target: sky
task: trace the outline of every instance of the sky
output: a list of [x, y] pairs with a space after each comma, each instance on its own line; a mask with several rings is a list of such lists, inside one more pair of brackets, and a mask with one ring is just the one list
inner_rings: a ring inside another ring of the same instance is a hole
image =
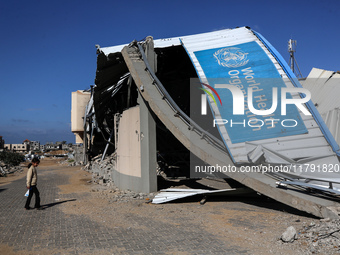
[[303, 76], [307, 76], [313, 67], [334, 71], [340, 70], [340, 7], [340, 0], [306, 0], [295, 1], [231, 0], [219, 1], [213, 0], [205, 1], [197, 0], [131, 1], [43, 0], [18, 0], [8, 1], [0, 0], [0, 134], [7, 143], [21, 143], [26, 139], [44, 144], [48, 142], [64, 141], [74, 144], [75, 138], [71, 131], [71, 93], [78, 90], [88, 89], [94, 82], [96, 71], [96, 44], [105, 47], [129, 43], [134, 40], [140, 40], [150, 35], [157, 39], [202, 33], [223, 29], [248, 26], [266, 38], [288, 62], [290, 57], [287, 49], [288, 39], [297, 40], [297, 50], [295, 56]]

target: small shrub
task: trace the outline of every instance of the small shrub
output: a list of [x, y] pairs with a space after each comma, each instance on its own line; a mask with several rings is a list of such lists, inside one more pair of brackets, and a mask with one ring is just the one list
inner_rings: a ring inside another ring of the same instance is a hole
[[24, 161], [24, 156], [17, 153], [4, 151], [2, 152], [0, 152], [0, 161], [2, 161], [6, 164], [10, 166], [16, 166], [20, 164], [20, 163]]

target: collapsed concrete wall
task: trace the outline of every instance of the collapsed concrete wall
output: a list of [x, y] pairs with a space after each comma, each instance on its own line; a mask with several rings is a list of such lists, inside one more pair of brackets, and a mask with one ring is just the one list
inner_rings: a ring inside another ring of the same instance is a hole
[[[93, 97], [93, 106], [88, 105], [84, 138], [86, 154], [90, 159], [102, 153], [102, 162], [107, 155], [115, 153], [116, 157], [113, 170], [97, 173], [102, 175], [110, 174], [110, 178], [123, 188], [127, 185], [133, 189], [153, 189], [156, 170], [156, 154], [155, 143], [161, 155], [169, 147], [175, 148], [175, 157], [182, 156], [174, 140], [180, 141], [186, 151], [191, 153], [205, 164], [234, 167], [235, 171], [228, 172], [229, 177], [257, 191], [283, 203], [319, 216], [337, 218], [339, 205], [332, 201], [323, 200], [323, 192], [337, 194], [337, 189], [320, 187], [299, 180], [310, 179], [310, 175], [285, 176], [274, 172], [264, 175], [260, 170], [255, 172], [240, 171], [240, 167], [250, 164], [255, 166], [264, 163], [299, 164], [299, 159], [318, 160], [315, 156], [320, 156], [320, 145], [322, 145], [326, 154], [322, 156], [329, 161], [332, 156], [332, 162], [338, 162], [335, 153], [338, 149], [331, 144], [332, 152], [328, 145], [312, 138], [316, 135], [302, 129], [297, 133], [303, 140], [307, 135], [310, 143], [303, 142], [303, 149], [294, 147], [298, 142], [296, 137], [291, 138], [281, 137], [284, 132], [279, 132], [279, 138], [267, 133], [265, 137], [255, 136], [255, 141], [261, 140], [258, 144], [250, 146], [247, 140], [254, 141], [248, 132], [244, 140], [232, 142], [227, 131], [223, 125], [223, 143], [198, 125], [188, 115], [188, 95], [179, 88], [190, 88], [190, 72], [181, 72], [186, 69], [173, 68], [171, 61], [164, 61], [172, 67], [162, 69], [161, 61], [166, 51], [162, 49], [157, 57], [153, 49], [153, 41], [148, 39], [141, 43], [133, 42], [122, 49], [111, 49], [104, 53], [99, 49], [96, 80]], [[200, 41], [200, 50], [209, 53], [209, 62], [214, 63], [215, 71], [220, 68], [212, 56], [212, 43], [206, 50], [206, 43], [212, 36], [226, 47], [230, 47], [227, 37], [236, 45], [240, 44], [239, 40], [234, 41], [227, 33], [240, 33], [249, 39], [248, 46], [256, 48], [255, 52], [259, 51], [275, 74], [280, 76], [277, 68], [285, 77], [290, 75], [281, 57], [274, 54], [275, 50], [270, 47], [262, 36], [247, 28], [240, 28], [232, 31], [225, 31], [226, 37], [219, 34], [196, 36]], [[140, 127], [128, 122], [124, 131], [117, 126], [116, 116], [120, 114], [125, 118], [133, 107], [139, 107], [139, 114], [133, 115], [139, 117]], [[190, 58], [197, 50], [197, 43], [189, 38], [179, 38], [183, 53], [187, 50], [182, 40], [190, 47]], [[329, 134], [319, 127], [313, 118], [313, 124], [309, 126], [306, 119], [302, 119], [308, 127], [317, 129], [318, 134], [322, 134], [322, 141], [330, 141]], [[175, 140], [167, 139], [162, 136], [155, 142], [152, 135], [154, 130], [174, 135]], [[175, 68], [189, 59], [190, 68], [194, 69], [188, 55], [174, 58]], [[311, 188], [321, 193], [319, 197], [310, 197], [308, 192]], [[240, 54], [243, 51], [229, 52], [239, 48], [228, 48], [224, 54]], [[299, 186], [296, 190], [287, 191], [276, 187]], [[288, 86], [293, 89], [301, 87], [291, 79]], [[127, 150], [120, 140], [120, 136], [130, 143]], [[313, 105], [307, 101], [308, 106], [319, 121]], [[262, 60], [254, 57], [254, 65]], [[169, 48], [176, 48], [171, 41]], [[324, 179], [316, 179], [321, 182], [329, 182]], [[301, 193], [299, 189], [305, 189], [306, 193]], [[248, 63], [248, 60], [242, 62], [242, 66]], [[227, 103], [224, 107], [232, 109]], [[219, 115], [219, 108], [214, 108]], [[192, 62], [200, 66], [200, 62]], [[240, 130], [232, 130], [238, 134]], [[131, 163], [129, 159], [138, 161]], [[235, 156], [241, 156], [236, 161]], [[288, 133], [289, 136], [297, 135]], [[138, 138], [137, 143], [133, 138]], [[174, 94], [168, 93], [172, 90]]]
[[114, 182], [116, 186], [122, 189], [129, 189], [138, 192], [143, 192], [148, 193], [157, 191], [157, 183], [156, 168], [157, 170], [156, 152], [155, 123], [142, 101], [140, 105], [128, 109], [123, 112], [119, 120], [119, 126], [114, 131], [117, 137], [116, 141], [117, 149], [115, 153], [107, 156], [101, 154], [100, 157], [96, 157], [87, 168], [97, 175], [102, 177], [100, 182]]
[[[190, 155], [189, 150], [183, 146], [155, 115], [138, 92], [136, 85], [120, 52], [105, 54], [99, 48], [97, 60], [96, 84], [92, 91], [92, 97], [89, 101], [84, 118], [85, 127], [84, 144], [85, 157], [84, 163], [91, 167], [105, 180], [104, 176], [110, 175], [110, 179], [120, 188], [143, 192], [152, 192], [157, 190], [157, 169], [160, 165], [163, 172], [170, 176], [177, 175], [189, 177], [188, 166]], [[180, 46], [158, 49], [154, 52], [152, 47], [148, 50], [150, 58], [154, 59], [153, 66], [158, 72], [159, 77], [163, 80], [172, 96], [185, 111], [189, 112], [188, 100], [182, 100], [189, 95], [190, 77], [195, 76], [195, 71], [184, 49]], [[113, 154], [115, 155], [115, 167], [104, 170], [102, 165], [98, 166], [97, 158], [99, 154], [102, 162]]]

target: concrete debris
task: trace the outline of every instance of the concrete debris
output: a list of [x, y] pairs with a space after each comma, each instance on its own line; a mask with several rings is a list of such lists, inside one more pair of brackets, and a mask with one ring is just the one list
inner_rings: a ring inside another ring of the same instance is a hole
[[76, 161], [72, 161], [74, 162], [70, 162], [69, 165], [70, 166], [82, 166], [83, 164], [83, 162], [82, 161], [78, 162]]
[[90, 191], [99, 195], [97, 196], [103, 196], [108, 198], [110, 203], [119, 202], [127, 202], [133, 200], [145, 200], [146, 202], [150, 202], [153, 198], [154, 197], [154, 193], [147, 194], [145, 193], [140, 193], [134, 192], [130, 190], [121, 190], [117, 188], [111, 181], [110, 186], [97, 185], [99, 186], [94, 188]]
[[328, 218], [324, 219], [317, 221], [309, 223], [303, 223], [302, 228], [297, 231], [291, 226], [287, 228], [280, 238], [280, 241], [282, 244], [289, 245], [295, 241], [300, 244], [298, 245], [307, 246], [304, 254], [340, 254], [340, 220], [336, 219], [332, 220]]
[[4, 177], [8, 175], [6, 174], [10, 174], [18, 172], [21, 173], [23, 171], [23, 167], [22, 165], [16, 166], [10, 166], [5, 164], [4, 162], [0, 161], [0, 177]]
[[137, 199], [142, 200], [146, 200], [147, 202], [151, 202], [155, 195], [154, 193], [144, 193], [136, 192], [129, 190], [122, 190], [115, 186], [113, 179], [111, 178], [112, 174], [115, 164], [115, 154], [108, 156], [103, 160], [101, 160], [102, 155], [101, 154], [93, 158], [89, 163], [84, 166], [83, 163], [82, 161], [75, 161], [69, 162], [68, 160], [60, 161], [59, 164], [71, 166], [83, 166], [82, 169], [85, 171], [92, 173], [92, 180], [88, 183], [99, 184], [90, 191], [96, 193], [101, 196], [105, 196], [109, 198], [110, 202], [126, 202], [130, 200], [135, 200]]
[[134, 199], [146, 200], [147, 202], [151, 202], [155, 195], [154, 193], [144, 193], [136, 192], [129, 190], [122, 190], [115, 186], [114, 182], [112, 178], [112, 171], [115, 166], [115, 154], [108, 156], [103, 160], [101, 160], [102, 155], [101, 154], [93, 158], [89, 163], [84, 166], [82, 161], [74, 161], [64, 160], [59, 162], [59, 164], [70, 166], [83, 166], [82, 169], [85, 171], [92, 173], [92, 180], [88, 183], [98, 184], [98, 186], [92, 189], [91, 192], [95, 192], [101, 195], [107, 196], [110, 198], [110, 202], [126, 202], [130, 200]]
[[113, 181], [113, 171], [116, 167], [116, 156], [115, 154], [105, 157], [102, 161], [101, 157], [102, 155], [101, 154], [91, 160], [88, 164], [83, 167], [84, 170], [92, 173], [92, 182], [104, 185], [103, 184], [110, 186]]
[[282, 234], [281, 239], [283, 242], [287, 242], [291, 243], [295, 241], [297, 237], [297, 233], [294, 227], [293, 226], [289, 226], [291, 227], [288, 227], [284, 233]]
[[[82, 168], [88, 172], [92, 172], [92, 182], [104, 186], [109, 187], [107, 192], [110, 192], [112, 198], [112, 202], [119, 201], [124, 201], [130, 199], [145, 199], [151, 195], [142, 193], [137, 193], [130, 190], [121, 190], [117, 187], [116, 187], [112, 178], [112, 172], [115, 167], [115, 155], [108, 156], [101, 161], [101, 155], [96, 156], [91, 162], [91, 164], [88, 164]], [[97, 190], [91, 190], [95, 192]]]
[[83, 170], [87, 171], [92, 173], [92, 183], [99, 184], [97, 188], [92, 189], [92, 192], [98, 192], [103, 194], [109, 196], [111, 202], [125, 202], [134, 199], [146, 200], [149, 202], [151, 202], [155, 195], [154, 193], [144, 193], [136, 192], [129, 190], [122, 190], [115, 186], [112, 174], [113, 170], [115, 169], [116, 155], [114, 154], [107, 156], [102, 160], [102, 156], [101, 154], [91, 160], [88, 164], [83, 167]]

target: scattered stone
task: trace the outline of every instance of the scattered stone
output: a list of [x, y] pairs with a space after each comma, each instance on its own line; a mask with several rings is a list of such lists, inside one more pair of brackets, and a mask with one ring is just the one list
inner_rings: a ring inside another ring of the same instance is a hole
[[297, 233], [294, 227], [292, 226], [290, 226], [290, 228], [289, 226], [283, 234], [282, 233], [281, 240], [284, 242], [291, 243], [295, 241]]

